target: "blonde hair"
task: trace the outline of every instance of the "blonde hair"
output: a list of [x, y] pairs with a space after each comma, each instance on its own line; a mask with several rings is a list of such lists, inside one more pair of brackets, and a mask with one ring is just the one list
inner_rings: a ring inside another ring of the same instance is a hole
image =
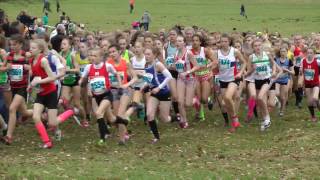
[[34, 39], [36, 40], [32, 40], [31, 43], [33, 43], [37, 45], [41, 52], [42, 53], [46, 54], [48, 51], [48, 46], [46, 42], [44, 41], [46, 40], [40, 39]]

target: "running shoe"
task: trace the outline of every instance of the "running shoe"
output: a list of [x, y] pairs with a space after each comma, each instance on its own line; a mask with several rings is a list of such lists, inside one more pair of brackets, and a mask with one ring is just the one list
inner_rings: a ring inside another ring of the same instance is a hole
[[213, 109], [213, 101], [211, 97], [208, 97], [208, 109], [211, 110]]
[[317, 118], [315, 117], [311, 117], [311, 122], [317, 122]]
[[155, 143], [159, 142], [160, 139], [154, 138], [153, 140], [152, 138], [151, 144], [157, 144]]
[[61, 141], [62, 137], [62, 131], [60, 129], [56, 129], [55, 132], [55, 136], [54, 134], [55, 137], [56, 142], [57, 141]]
[[89, 127], [89, 122], [85, 120], [81, 122], [82, 127], [87, 128]]
[[180, 128], [185, 129], [189, 127], [188, 122], [184, 121], [185, 122], [180, 122], [179, 124]]
[[204, 110], [203, 105], [201, 105], [199, 115], [199, 120], [201, 121], [205, 121], [205, 114]]
[[100, 139], [97, 143], [97, 145], [101, 146], [105, 144], [105, 139]]
[[263, 131], [264, 131], [271, 126], [271, 121], [263, 121], [261, 124], [260, 130]]
[[46, 149], [51, 149], [53, 146], [52, 142], [50, 141], [45, 143], [41, 146], [41, 148]]
[[281, 110], [279, 113], [280, 118], [281, 117], [285, 116], [284, 115], [284, 114]]
[[233, 131], [234, 133], [239, 126], [240, 128], [240, 123], [237, 121], [233, 121], [231, 124], [231, 129], [230, 127], [229, 132], [233, 133]]

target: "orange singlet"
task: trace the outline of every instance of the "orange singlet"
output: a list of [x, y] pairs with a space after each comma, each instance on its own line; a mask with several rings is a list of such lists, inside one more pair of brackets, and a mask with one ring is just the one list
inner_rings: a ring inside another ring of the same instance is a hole
[[107, 62], [112, 65], [120, 76], [122, 80], [122, 84], [126, 84], [128, 81], [127, 66], [127, 64], [125, 60], [123, 59], [122, 58], [118, 64], [117, 64], [115, 60], [111, 58], [107, 60]]

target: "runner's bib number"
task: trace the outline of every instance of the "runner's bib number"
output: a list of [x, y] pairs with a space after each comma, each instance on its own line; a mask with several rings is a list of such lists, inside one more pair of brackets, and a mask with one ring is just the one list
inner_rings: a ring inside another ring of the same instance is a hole
[[268, 73], [268, 66], [266, 65], [259, 65], [256, 67], [256, 71], [259, 76], [267, 75]]
[[149, 73], [145, 73], [143, 77], [143, 81], [149, 84], [151, 84], [151, 83], [153, 79], [153, 74]]
[[171, 66], [174, 62], [174, 58], [172, 57], [168, 57], [165, 62], [167, 66]]
[[12, 65], [10, 70], [9, 72], [10, 80], [14, 82], [21, 81], [23, 78], [23, 65]]
[[314, 69], [305, 69], [304, 73], [305, 79], [305, 80], [310, 81], [312, 81], [314, 79], [315, 71]]
[[201, 66], [206, 66], [207, 64], [207, 60], [205, 58], [201, 57], [197, 57], [196, 60], [198, 65]]
[[106, 85], [105, 78], [103, 77], [96, 77], [90, 80], [90, 86], [93, 93], [94, 94], [98, 95], [101, 94], [105, 93], [106, 91]]
[[113, 86], [114, 87], [119, 86], [119, 83], [117, 78], [115, 74], [113, 73], [109, 73], [109, 79], [112, 87]]
[[177, 72], [182, 73], [184, 72], [184, 67], [185, 63], [183, 61], [179, 61], [175, 63], [175, 65]]
[[219, 62], [219, 69], [223, 71], [226, 70], [230, 68], [230, 60], [226, 59], [220, 59]]

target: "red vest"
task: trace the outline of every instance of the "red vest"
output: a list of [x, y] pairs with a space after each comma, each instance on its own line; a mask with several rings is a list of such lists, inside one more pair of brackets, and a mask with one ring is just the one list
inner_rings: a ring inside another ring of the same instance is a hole
[[304, 79], [305, 85], [316, 86], [320, 85], [319, 84], [319, 69], [317, 61], [318, 60], [314, 58], [312, 62], [310, 63], [309, 64], [305, 58], [302, 61], [302, 72], [304, 76]]
[[93, 64], [90, 67], [88, 75], [89, 82], [91, 90], [94, 95], [100, 95], [110, 90], [110, 86], [109, 75], [108, 71], [106, 69], [106, 65], [107, 64], [103, 63], [102, 67], [98, 69], [95, 68]]
[[[44, 56], [41, 54], [36, 61], [38, 61], [35, 64], [33, 63], [34, 59], [33, 57], [30, 61], [32, 72], [33, 77], [37, 77], [36, 76], [41, 77], [41, 79], [44, 79], [48, 77], [47, 73], [45, 71], [41, 66], [41, 60]], [[55, 91], [56, 91], [56, 86], [54, 82], [55, 81], [43, 84], [40, 84], [40, 90], [39, 95], [43, 96]]]
[[23, 69], [23, 65], [28, 64], [28, 63], [25, 57], [25, 52], [21, 50], [19, 53], [22, 57], [16, 60], [14, 60], [14, 58], [15, 52], [10, 52], [8, 56], [7, 55], [7, 60], [11, 65], [11, 70], [10, 68], [8, 75], [9, 73], [10, 84], [11, 88], [26, 88], [28, 85], [28, 70]]

